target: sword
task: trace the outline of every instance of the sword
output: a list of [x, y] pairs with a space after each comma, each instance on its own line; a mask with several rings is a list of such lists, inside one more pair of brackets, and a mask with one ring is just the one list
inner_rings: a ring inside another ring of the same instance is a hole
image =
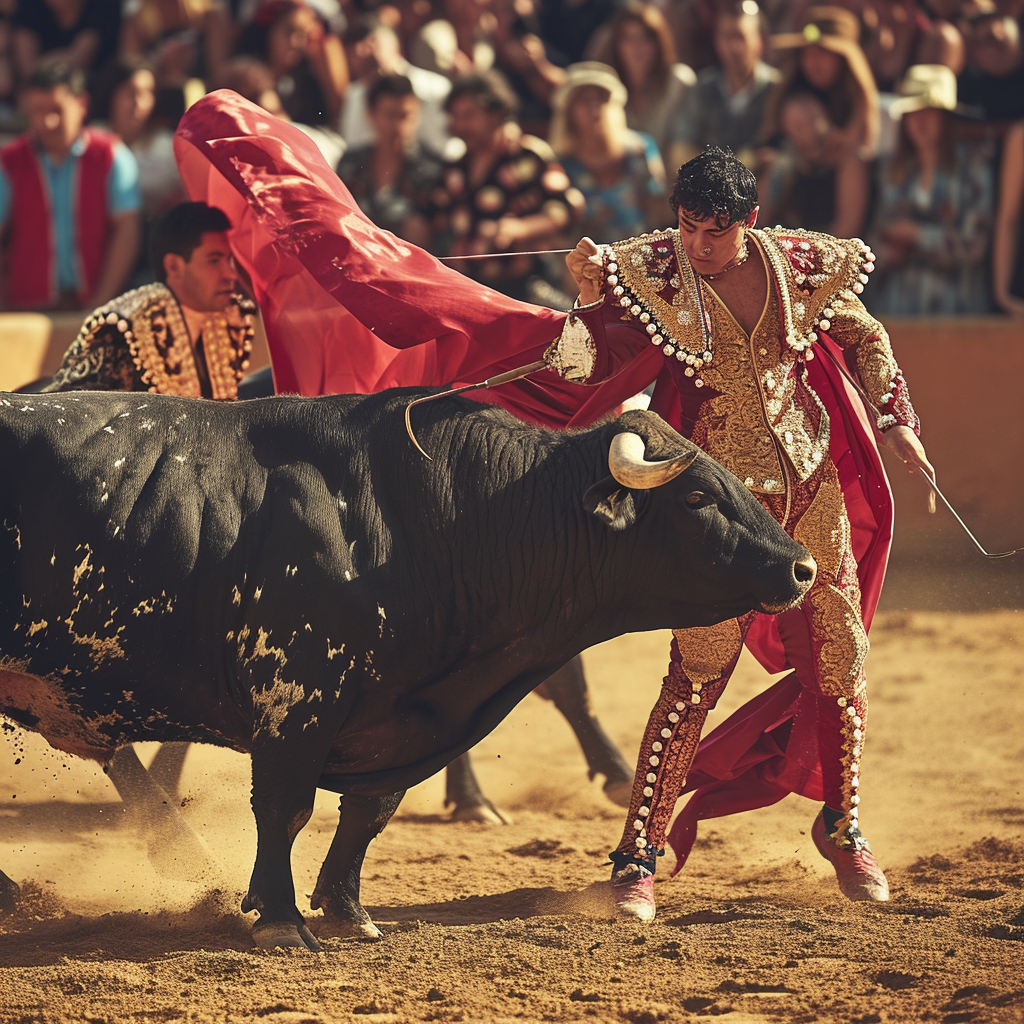
[[425, 396], [412, 400], [406, 407], [404, 416], [407, 433], [413, 444], [427, 460], [432, 461], [432, 457], [422, 448], [415, 436], [411, 422], [411, 411], [414, 406], [446, 397], [460, 394], [473, 390], [493, 387], [519, 379], [545, 368], [547, 364], [542, 359], [489, 378], [481, 382], [449, 389], [439, 393]]

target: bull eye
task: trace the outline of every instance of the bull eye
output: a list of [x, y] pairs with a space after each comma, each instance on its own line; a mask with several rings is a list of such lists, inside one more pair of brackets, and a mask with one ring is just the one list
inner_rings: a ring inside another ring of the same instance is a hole
[[704, 492], [698, 491], [693, 491], [686, 495], [685, 502], [692, 507], [700, 507], [705, 501], [705, 496]]

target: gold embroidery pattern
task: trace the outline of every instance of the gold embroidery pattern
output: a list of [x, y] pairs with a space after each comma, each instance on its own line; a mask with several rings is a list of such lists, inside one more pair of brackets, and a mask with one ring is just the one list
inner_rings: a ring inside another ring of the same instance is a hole
[[546, 349], [543, 358], [547, 366], [564, 379], [574, 382], [586, 381], [593, 373], [597, 355], [596, 343], [585, 323], [571, 311], [567, 317], [560, 336]]
[[805, 600], [809, 601], [812, 609], [815, 634], [820, 638], [818, 654], [819, 682], [822, 692], [830, 696], [851, 698], [865, 688], [864, 664], [869, 648], [868, 636], [864, 630], [859, 608], [852, 603], [848, 594], [830, 585], [811, 588]]
[[846, 240], [815, 232], [795, 230], [751, 229], [751, 233], [761, 244], [779, 283], [783, 310], [783, 335], [788, 346], [798, 353], [805, 353], [817, 339], [817, 330], [829, 331], [834, 311], [830, 304], [844, 292], [861, 293], [874, 266], [874, 257], [869, 248], [859, 239]]
[[850, 545], [850, 526], [841, 489], [830, 462], [827, 479], [821, 482], [808, 509], [797, 522], [793, 534], [794, 539], [808, 548], [818, 564], [818, 578], [823, 581], [837, 582], [844, 556]]
[[[692, 377], [712, 360], [711, 328], [699, 294], [697, 278], [683, 250], [678, 229], [643, 235], [604, 247], [605, 279], [613, 300], [642, 323], [653, 344], [660, 347], [666, 357], [672, 356], [685, 365], [684, 374]], [[698, 377], [695, 383], [703, 385]]]
[[686, 675], [698, 690], [722, 675], [722, 666], [737, 658], [743, 638], [738, 619], [731, 619], [713, 626], [674, 630], [673, 634], [681, 657], [681, 665]]

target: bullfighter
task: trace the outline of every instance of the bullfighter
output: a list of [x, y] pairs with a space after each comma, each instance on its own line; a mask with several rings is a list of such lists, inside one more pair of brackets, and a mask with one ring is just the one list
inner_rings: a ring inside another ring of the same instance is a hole
[[247, 368], [253, 340], [255, 303], [239, 293], [236, 269], [227, 236], [232, 224], [222, 210], [200, 203], [186, 202], [170, 208], [154, 223], [148, 252], [156, 281], [120, 295], [90, 313], [45, 391], [92, 390], [144, 391], [221, 399], [236, 399], [239, 381]]
[[[697, 820], [772, 803], [792, 791], [825, 802], [811, 829], [816, 849], [834, 865], [842, 892], [852, 900], [887, 900], [888, 884], [859, 828], [859, 779], [868, 709], [864, 666], [868, 648], [868, 630], [880, 588], [890, 526], [881, 467], [865, 461], [850, 437], [857, 410], [846, 399], [839, 361], [870, 399], [882, 438], [904, 461], [933, 474], [918, 436], [920, 426], [884, 328], [868, 314], [859, 298], [874, 262], [865, 244], [812, 232], [756, 228], [757, 184], [753, 174], [731, 153], [711, 147], [680, 168], [670, 202], [678, 227], [602, 246], [583, 238], [566, 260], [581, 293], [559, 340], [549, 351], [549, 362], [566, 378], [598, 383], [650, 350], [662, 356], [650, 407], [738, 475], [786, 530], [810, 549], [818, 564], [817, 580], [800, 607], [775, 616], [749, 615], [711, 627], [675, 631], [667, 677], [644, 734], [625, 831], [612, 856], [620, 909], [648, 921], [655, 913], [652, 878], [676, 802], [683, 792], [694, 793], [669, 835], [680, 869], [693, 845]], [[727, 684], [744, 643], [770, 671], [793, 673], [708, 736], [697, 764], [693, 759], [705, 720]], [[753, 716], [771, 727], [750, 733]]]

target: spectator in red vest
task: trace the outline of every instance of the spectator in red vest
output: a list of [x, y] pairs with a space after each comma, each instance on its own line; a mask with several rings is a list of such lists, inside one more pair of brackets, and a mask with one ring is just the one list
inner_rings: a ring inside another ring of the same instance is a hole
[[59, 60], [41, 63], [28, 78], [18, 97], [28, 123], [28, 131], [0, 149], [0, 227], [4, 240], [3, 308], [48, 310], [92, 308], [107, 302], [122, 290], [137, 260], [141, 221], [138, 165], [130, 150], [114, 134], [84, 127], [88, 105], [83, 72]]

